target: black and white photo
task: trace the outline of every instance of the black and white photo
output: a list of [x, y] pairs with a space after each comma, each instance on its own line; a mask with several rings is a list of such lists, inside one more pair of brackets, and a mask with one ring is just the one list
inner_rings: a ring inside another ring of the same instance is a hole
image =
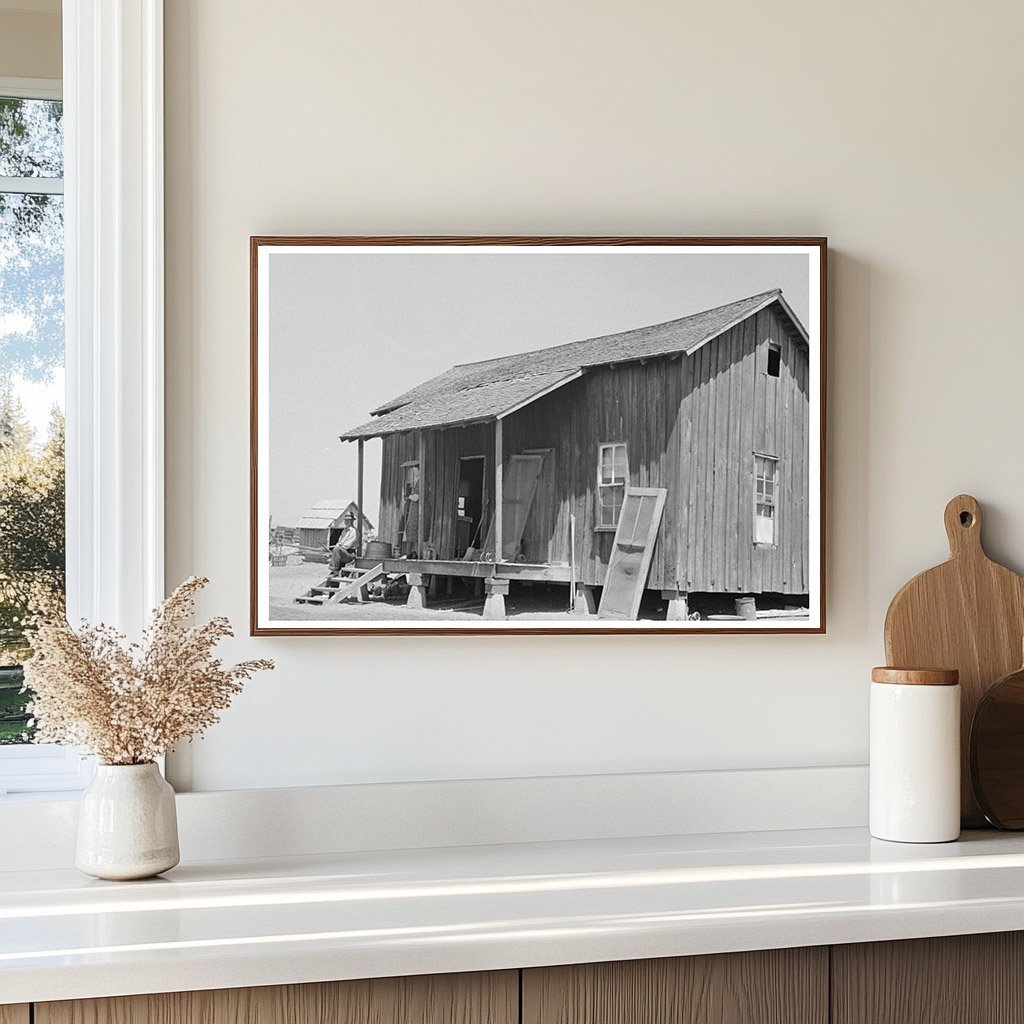
[[254, 633], [395, 632], [820, 631], [824, 628], [822, 546], [823, 351], [825, 244], [822, 239], [254, 239], [252, 243], [253, 436], [252, 625]]

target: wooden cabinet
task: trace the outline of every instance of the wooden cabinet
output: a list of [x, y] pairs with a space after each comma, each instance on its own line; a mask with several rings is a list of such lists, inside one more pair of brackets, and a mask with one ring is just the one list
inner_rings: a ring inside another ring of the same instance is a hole
[[35, 1004], [33, 1017], [28, 1006], [0, 1006], [0, 1024], [152, 1024], [706, 1024], [1007, 1024], [1024, 1021], [1024, 933], [998, 934], [579, 965], [535, 969], [179, 993]]
[[1024, 1020], [1024, 933], [1000, 933], [992, 934], [863, 944], [832, 947], [832, 1024], [1008, 1024]]
[[523, 971], [523, 1024], [755, 1024], [825, 1024], [828, 1020], [828, 948], [808, 948], [535, 969]]
[[[88, 1000], [39, 1003], [35, 1006], [35, 1024], [518, 1024], [518, 971], [428, 976], [124, 997]], [[14, 1018], [9, 1024], [23, 1024], [22, 1018]], [[1, 1012], [0, 1024], [8, 1024]]]

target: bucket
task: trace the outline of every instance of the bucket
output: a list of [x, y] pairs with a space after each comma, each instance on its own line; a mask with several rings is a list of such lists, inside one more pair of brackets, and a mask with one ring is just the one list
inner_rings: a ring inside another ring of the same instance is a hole
[[374, 540], [367, 543], [366, 548], [366, 557], [379, 560], [384, 559], [391, 558], [393, 553], [392, 544], [378, 540]]
[[747, 620], [756, 620], [756, 602], [754, 597], [750, 596], [739, 597], [735, 599], [736, 614], [741, 618]]

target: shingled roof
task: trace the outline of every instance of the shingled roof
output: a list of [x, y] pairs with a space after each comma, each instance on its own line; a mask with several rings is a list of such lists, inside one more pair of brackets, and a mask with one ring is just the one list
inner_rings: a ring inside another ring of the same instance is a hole
[[[353, 501], [346, 502], [336, 499], [323, 499], [310, 508], [300, 520], [297, 525], [297, 529], [329, 529], [334, 523], [342, 518], [349, 509], [358, 510], [358, 505]], [[363, 523], [372, 530], [373, 525], [364, 514]]]
[[807, 333], [782, 296], [779, 288], [678, 319], [609, 335], [577, 341], [545, 349], [456, 366], [372, 410], [373, 419], [340, 435], [342, 440], [355, 440], [406, 431], [492, 420], [502, 417], [577, 378], [589, 368], [683, 353], [691, 353], [763, 308], [777, 302], [797, 334], [807, 341]]

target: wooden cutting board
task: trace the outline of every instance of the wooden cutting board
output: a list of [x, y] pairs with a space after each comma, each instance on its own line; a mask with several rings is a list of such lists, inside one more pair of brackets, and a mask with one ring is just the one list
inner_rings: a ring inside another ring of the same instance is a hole
[[888, 665], [900, 668], [958, 668], [962, 693], [961, 728], [961, 810], [963, 827], [985, 827], [985, 818], [973, 795], [970, 774], [970, 730], [977, 706], [991, 685], [1020, 666], [1021, 641], [1024, 636], [1024, 578], [986, 557], [981, 543], [982, 513], [978, 502], [969, 495], [958, 495], [945, 506], [944, 521], [950, 549], [950, 560], [914, 576], [892, 599], [885, 620], [885, 651]]

